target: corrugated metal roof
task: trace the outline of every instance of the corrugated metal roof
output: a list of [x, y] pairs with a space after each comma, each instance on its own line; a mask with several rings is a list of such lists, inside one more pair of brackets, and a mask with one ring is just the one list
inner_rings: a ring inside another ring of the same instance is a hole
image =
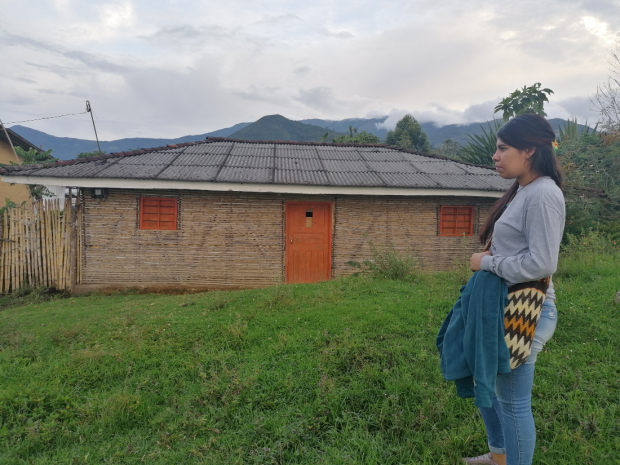
[[32, 165], [0, 168], [2, 175], [8, 178], [16, 176], [70, 178], [149, 179], [215, 182], [338, 186], [461, 189], [500, 191], [507, 189], [512, 182], [501, 178], [493, 169], [464, 163], [437, 156], [410, 151], [396, 147], [284, 142], [266, 142], [238, 141], [219, 138], [210, 138], [204, 141], [113, 154], [85, 159], [78, 159], [46, 165]]
[[412, 185], [422, 188], [439, 188], [443, 187], [429, 177], [428, 175], [420, 173], [378, 173], [378, 175], [385, 183], [389, 187], [408, 187]]
[[324, 169], [321, 161], [318, 157], [314, 159], [306, 158], [286, 158], [280, 157], [276, 159], [276, 168], [280, 169], [312, 171], [319, 171]]
[[320, 158], [324, 160], [339, 160], [360, 161], [364, 159], [362, 157], [355, 147], [326, 147], [324, 148], [318, 148], [317, 152]]
[[366, 172], [370, 171], [367, 163], [363, 161], [341, 160], [326, 159], [322, 161], [326, 172]]
[[423, 173], [434, 174], [466, 174], [466, 171], [464, 170], [458, 165], [454, 163], [446, 161], [438, 161], [424, 162], [416, 161], [411, 164], [418, 169], [416, 170]]
[[118, 164], [123, 165], [168, 165], [178, 157], [179, 155], [178, 151], [174, 152], [157, 152], [152, 154], [150, 153], [136, 156], [128, 157], [121, 158], [118, 162]]
[[199, 144], [186, 147], [183, 153], [186, 154], [203, 154], [207, 153], [214, 154], [227, 154], [231, 147], [231, 143], [221, 142], [215, 142], [208, 144]]
[[414, 170], [414, 166], [412, 164], [405, 161], [367, 161], [366, 164], [369, 167], [374, 171], [380, 173], [408, 173], [413, 172], [419, 170]]
[[404, 155], [408, 155], [403, 153], [395, 151], [393, 152], [367, 152], [359, 151], [360, 156], [365, 160], [369, 161], [384, 162], [391, 162], [406, 161], [409, 159]]
[[318, 161], [319, 157], [316, 148], [304, 146], [298, 147], [280, 146], [276, 146], [276, 158], [294, 158], [317, 159]]
[[223, 167], [216, 179], [216, 181], [221, 182], [249, 183], [272, 183], [272, 176], [273, 170], [271, 169], [250, 168], [234, 167]]
[[230, 153], [231, 155], [252, 156], [268, 156], [273, 155], [274, 148], [274, 144], [263, 144], [241, 143], [235, 143]]
[[116, 163], [106, 168], [95, 175], [96, 178], [109, 178], [132, 179], [151, 179], [156, 178], [157, 174], [165, 169], [167, 165], [123, 165]]
[[377, 187], [379, 186], [384, 187], [385, 185], [381, 179], [377, 174], [370, 172], [329, 172], [328, 170], [327, 175], [330, 185], [337, 186], [356, 186]]
[[269, 157], [263, 156], [234, 156], [232, 155], [228, 157], [224, 166], [229, 167], [252, 168], [263, 168], [268, 169], [273, 166], [273, 156]]
[[485, 182], [484, 177], [476, 176], [472, 177], [455, 174], [425, 174], [431, 179], [436, 182], [441, 187], [460, 189], [477, 189], [486, 190], [490, 189], [489, 183]]
[[174, 162], [174, 165], [183, 166], [219, 166], [226, 158], [226, 153], [217, 154], [209, 153], [199, 153], [193, 152], [189, 153], [185, 152], [180, 155]]
[[499, 176], [483, 176], [484, 181], [490, 185], [493, 190], [502, 191], [507, 190], [514, 182], [514, 180], [507, 180], [502, 178], [498, 175]]
[[379, 152], [392, 153], [393, 149], [382, 146], [372, 145], [374, 146], [356, 146], [356, 150], [359, 152]]
[[280, 184], [318, 185], [330, 185], [326, 173], [322, 171], [291, 170], [277, 169], [275, 172], [275, 183]]
[[196, 166], [175, 166], [168, 166], [164, 171], [160, 173], [157, 179], [167, 180], [192, 181], [213, 181], [219, 170], [219, 166], [201, 166], [198, 170]]
[[69, 177], [73, 178], [90, 177], [94, 177], [97, 173], [114, 164], [118, 160], [98, 160], [100, 161], [89, 163], [82, 163], [74, 165], [70, 165], [52, 166], [48, 168], [42, 168], [35, 171], [31, 170], [24, 170], [26, 171], [23, 175], [54, 177]]
[[[477, 166], [464, 164], [459, 164], [458, 166], [462, 169], [469, 173], [474, 174], [490, 175], [489, 174], [489, 168], [482, 168]], [[498, 176], [494, 176], [500, 179], [502, 179], [502, 178]]]

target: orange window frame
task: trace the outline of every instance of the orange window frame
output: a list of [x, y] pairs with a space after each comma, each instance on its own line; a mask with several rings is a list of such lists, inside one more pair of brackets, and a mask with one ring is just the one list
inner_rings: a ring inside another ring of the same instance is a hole
[[177, 230], [178, 199], [174, 198], [141, 197], [140, 202], [140, 229], [151, 230]]
[[441, 206], [440, 213], [440, 236], [472, 236], [474, 229], [474, 206]]

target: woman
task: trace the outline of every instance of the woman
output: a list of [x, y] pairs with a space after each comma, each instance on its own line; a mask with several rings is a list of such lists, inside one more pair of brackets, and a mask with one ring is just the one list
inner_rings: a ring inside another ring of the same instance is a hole
[[[549, 123], [542, 116], [527, 114], [510, 119], [497, 133], [497, 150], [493, 157], [497, 172], [505, 179], [515, 179], [515, 183], [494, 206], [480, 234], [482, 244], [491, 242], [490, 251], [472, 254], [470, 261], [471, 269], [489, 271], [501, 277], [508, 286], [549, 277], [556, 271], [560, 246], [565, 220], [565, 207], [562, 191], [562, 174], [553, 149], [555, 134]], [[524, 363], [506, 374], [498, 374], [492, 408], [479, 408], [488, 434], [490, 452], [481, 456], [463, 459], [467, 464], [528, 465], [532, 463], [536, 438], [535, 427], [531, 409], [531, 393], [536, 359], [538, 354], [553, 334], [557, 321], [554, 287], [550, 282], [531, 348], [531, 353]]]

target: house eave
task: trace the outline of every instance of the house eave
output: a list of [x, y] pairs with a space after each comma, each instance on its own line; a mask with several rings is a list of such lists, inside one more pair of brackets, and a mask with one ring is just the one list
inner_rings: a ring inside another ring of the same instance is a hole
[[294, 185], [212, 182], [165, 180], [90, 178], [67, 178], [32, 176], [2, 176], [2, 181], [19, 184], [28, 184], [51, 185], [71, 187], [98, 188], [149, 189], [221, 191], [241, 192], [289, 194], [320, 195], [340, 195], [393, 196], [452, 196], [498, 198], [503, 195], [503, 191], [433, 188], [381, 187], [322, 186], [312, 185]]

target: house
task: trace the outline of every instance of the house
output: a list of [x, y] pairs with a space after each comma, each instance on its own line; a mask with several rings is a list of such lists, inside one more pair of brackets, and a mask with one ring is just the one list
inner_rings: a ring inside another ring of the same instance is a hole
[[5, 182], [67, 186], [79, 189], [81, 201], [80, 260], [77, 291], [111, 287], [174, 286], [205, 289], [259, 287], [281, 283], [314, 282], [348, 275], [356, 271], [347, 262], [370, 259], [369, 241], [377, 245], [392, 244], [399, 251], [416, 254], [425, 269], [442, 270], [466, 261], [471, 253], [480, 249], [477, 239], [478, 230], [493, 203], [511, 185], [489, 168], [395, 147], [295, 142], [247, 141], [208, 137], [203, 141], [112, 154], [51, 164], [4, 168], [0, 173]]
[[[0, 165], [9, 165], [12, 163], [21, 164], [22, 160], [17, 157], [12, 148], [11, 144], [16, 147], [20, 147], [25, 150], [34, 149], [40, 151], [37, 147], [10, 129], [8, 128], [0, 127]], [[11, 181], [6, 182], [0, 182], [0, 207], [4, 206], [7, 198], [17, 204], [26, 201], [30, 198], [30, 192], [27, 186], [19, 184], [11, 185]]]

